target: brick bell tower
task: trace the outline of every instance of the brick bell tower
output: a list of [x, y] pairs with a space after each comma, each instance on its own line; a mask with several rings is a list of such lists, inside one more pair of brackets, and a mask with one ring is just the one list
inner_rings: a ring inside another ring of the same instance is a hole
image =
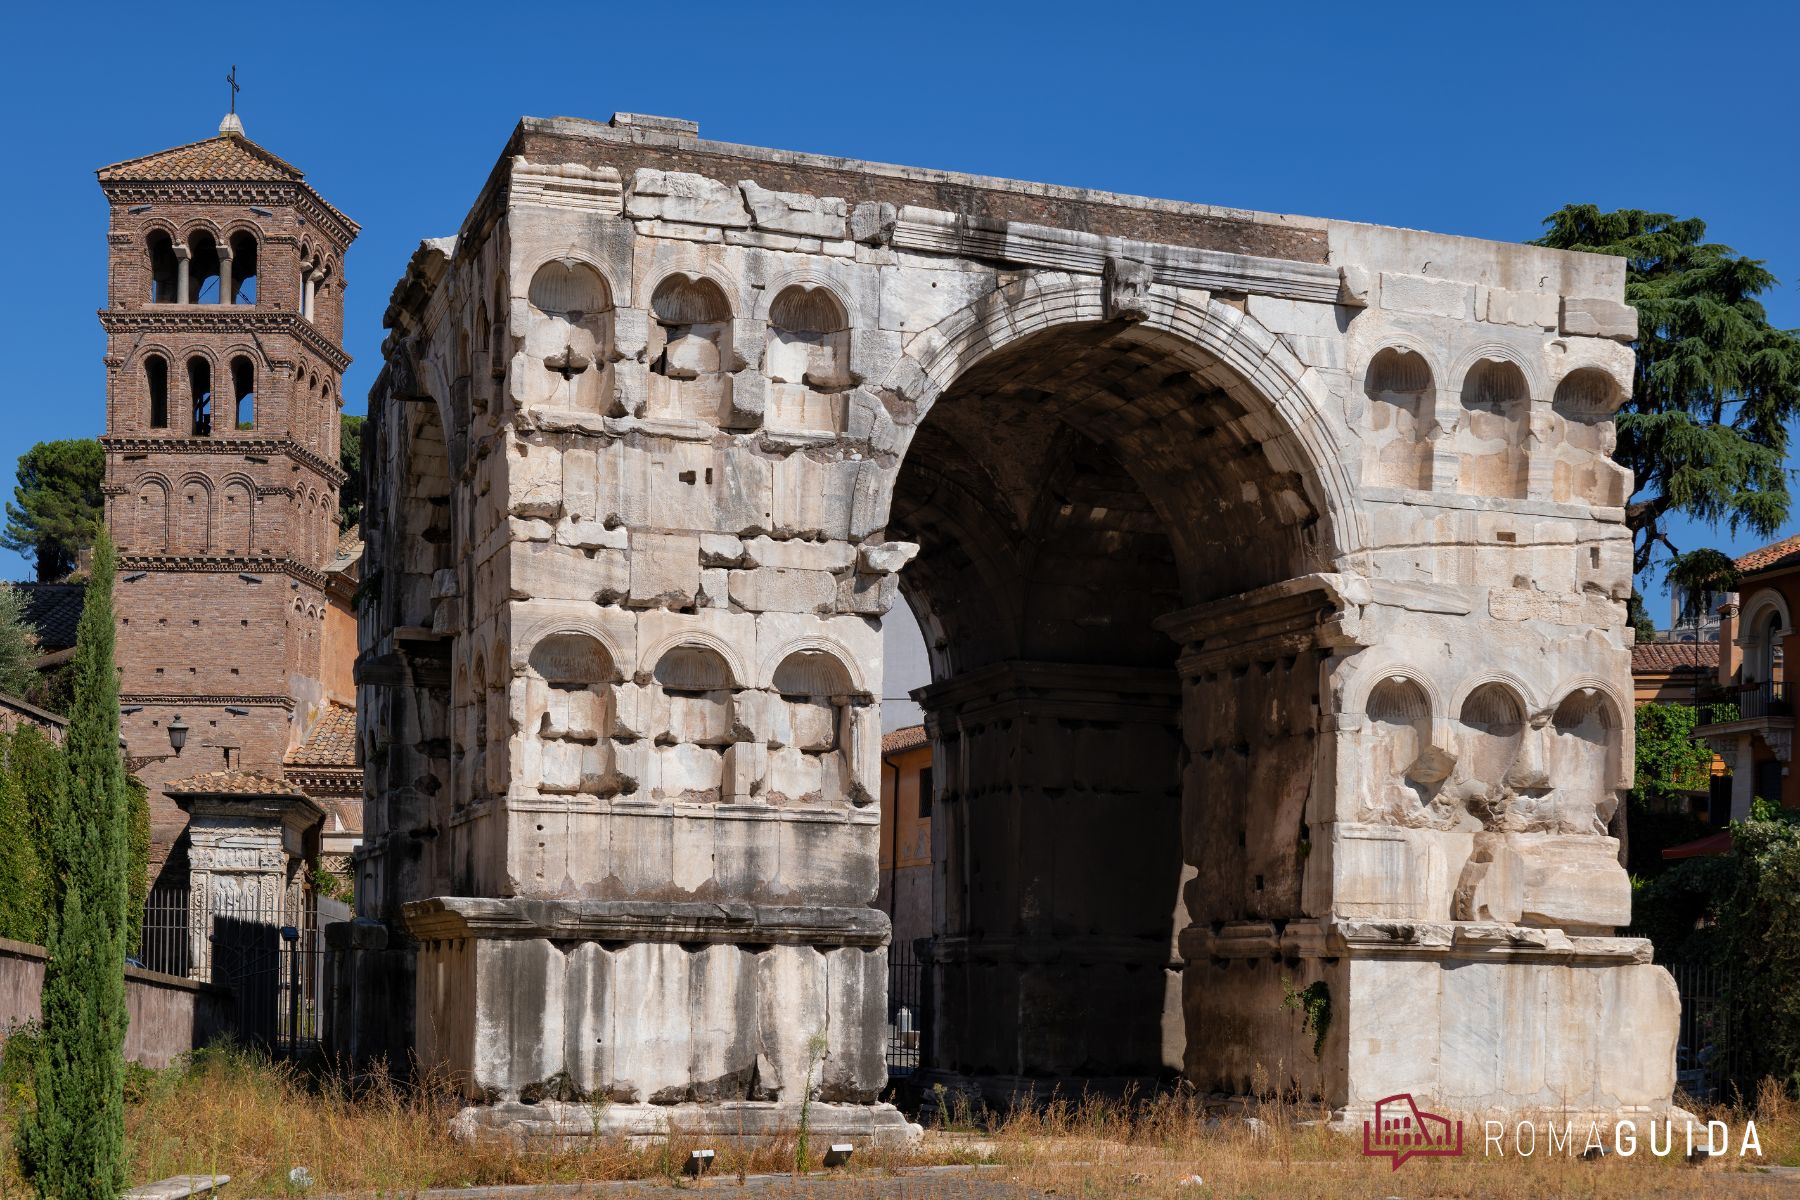
[[290, 845], [318, 823], [317, 806], [284, 780], [284, 764], [327, 707], [324, 660], [334, 559], [338, 557], [339, 415], [347, 356], [342, 348], [344, 256], [359, 227], [305, 183], [301, 171], [248, 139], [234, 112], [211, 138], [106, 166], [96, 173], [110, 207], [108, 299], [99, 317], [107, 335], [106, 514], [120, 557], [116, 602], [124, 734], [131, 766], [150, 788], [154, 872], [169, 882], [188, 864], [187, 830], [199, 847], [202, 800], [255, 803], [281, 826]]

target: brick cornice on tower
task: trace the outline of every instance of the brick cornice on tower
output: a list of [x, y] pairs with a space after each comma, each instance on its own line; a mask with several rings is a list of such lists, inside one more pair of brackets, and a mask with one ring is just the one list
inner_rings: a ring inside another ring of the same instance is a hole
[[333, 370], [342, 373], [353, 360], [339, 345], [325, 336], [309, 321], [298, 313], [250, 309], [237, 305], [202, 305], [188, 304], [129, 310], [101, 309], [97, 314], [103, 327], [109, 334], [157, 331], [172, 333], [241, 333], [292, 336], [308, 350], [322, 358]]
[[[290, 438], [248, 438], [231, 434], [223, 434], [215, 438], [167, 436], [104, 435], [99, 439], [104, 450], [128, 456], [154, 454], [234, 455], [238, 456], [287, 457], [318, 474], [333, 487], [339, 487], [349, 478], [340, 466], [311, 451]], [[259, 494], [291, 494], [292, 488], [258, 487]]]

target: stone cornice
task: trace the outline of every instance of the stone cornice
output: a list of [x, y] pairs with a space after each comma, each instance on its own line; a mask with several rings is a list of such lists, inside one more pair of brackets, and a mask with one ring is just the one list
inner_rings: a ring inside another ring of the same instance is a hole
[[285, 456], [318, 473], [334, 487], [340, 487], [349, 477], [342, 469], [289, 437], [245, 438], [233, 435], [217, 437], [150, 436], [122, 434], [106, 434], [99, 439], [104, 450], [124, 454], [199, 454]]
[[153, 332], [224, 334], [247, 332], [253, 334], [291, 336], [312, 352], [324, 359], [340, 374], [351, 364], [351, 357], [322, 333], [315, 324], [295, 312], [263, 309], [245, 305], [156, 305], [138, 309], [101, 309], [98, 313], [102, 326], [109, 334]]
[[404, 911], [409, 933], [424, 941], [470, 938], [546, 938], [561, 941], [592, 941], [880, 947], [889, 941], [890, 921], [883, 911], [866, 907], [774, 906], [727, 902], [693, 902], [493, 899], [462, 897], [438, 897], [406, 904]]
[[953, 711], [959, 720], [977, 720], [1024, 711], [1038, 716], [1167, 724], [1175, 721], [1180, 700], [1178, 679], [1169, 671], [1155, 668], [1128, 668], [1011, 660], [972, 670], [914, 691], [933, 717], [927, 723], [946, 722]]
[[1330, 918], [1322, 920], [1278, 923], [1262, 921], [1229, 922], [1216, 929], [1196, 924], [1182, 931], [1179, 940], [1182, 956], [1190, 962], [1206, 959], [1267, 959], [1271, 956], [1313, 958], [1321, 957], [1443, 959], [1487, 961], [1529, 960], [1579, 964], [1651, 963], [1652, 944], [1643, 938], [1572, 935], [1556, 928], [1538, 928], [1491, 922], [1423, 922]]
[[323, 571], [312, 569], [291, 560], [259, 557], [156, 555], [121, 554], [118, 569], [122, 573], [138, 571], [166, 573], [268, 574], [285, 575], [322, 591], [326, 587], [327, 577]]
[[1314, 573], [1168, 614], [1156, 620], [1155, 627], [1184, 645], [1177, 665], [1183, 678], [1193, 678], [1246, 663], [1264, 661], [1310, 651], [1318, 647], [1357, 646], [1356, 631], [1361, 605], [1373, 601], [1367, 583], [1358, 577]]

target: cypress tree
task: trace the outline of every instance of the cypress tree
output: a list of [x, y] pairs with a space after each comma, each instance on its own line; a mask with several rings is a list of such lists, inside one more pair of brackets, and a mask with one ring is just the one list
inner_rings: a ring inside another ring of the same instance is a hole
[[42, 998], [42, 1047], [37, 1069], [36, 1106], [23, 1125], [23, 1157], [39, 1195], [64, 1200], [115, 1200], [124, 1186], [123, 1047], [127, 1021], [123, 966], [126, 951], [129, 802], [121, 753], [117, 672], [114, 665], [113, 592], [116, 558], [109, 538], [101, 532], [77, 634], [73, 707], [65, 740], [66, 785], [52, 818], [48, 954]]

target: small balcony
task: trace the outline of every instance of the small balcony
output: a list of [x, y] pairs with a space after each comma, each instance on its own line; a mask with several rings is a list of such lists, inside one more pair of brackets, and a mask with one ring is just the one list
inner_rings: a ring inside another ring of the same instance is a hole
[[1703, 685], [1696, 688], [1694, 702], [1697, 713], [1694, 734], [1698, 737], [1717, 737], [1731, 734], [1785, 732], [1793, 728], [1793, 707], [1786, 693], [1785, 683], [1780, 681], [1750, 681], [1736, 684]]

